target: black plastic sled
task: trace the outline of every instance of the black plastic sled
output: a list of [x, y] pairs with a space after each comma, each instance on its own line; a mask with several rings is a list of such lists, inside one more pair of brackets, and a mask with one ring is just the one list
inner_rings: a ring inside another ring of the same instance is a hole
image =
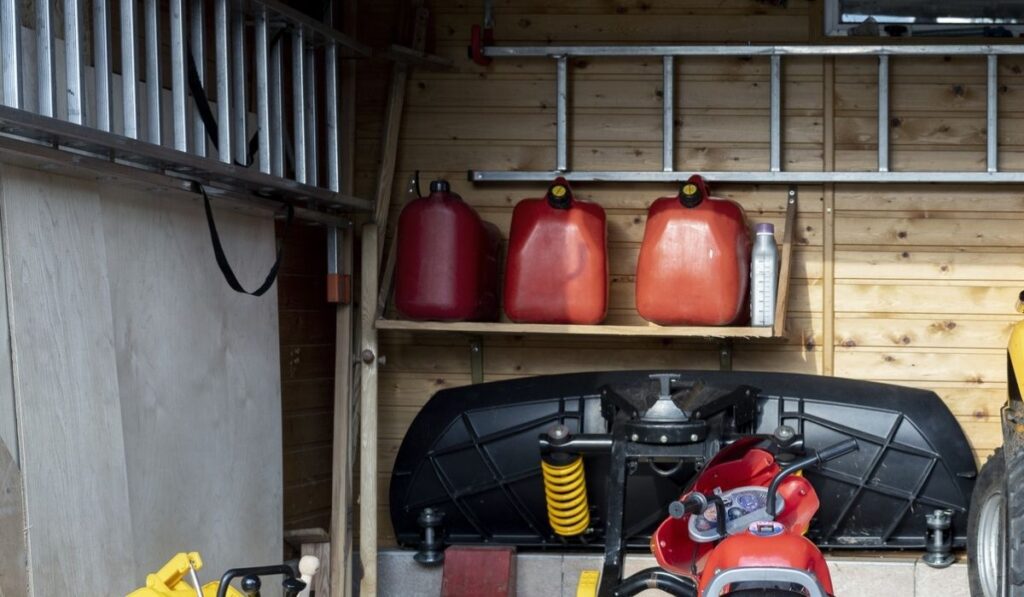
[[[607, 408], [602, 409], [601, 392], [610, 390], [641, 403], [658, 394], [659, 382], [650, 376], [666, 371], [620, 371], [543, 376], [488, 383], [444, 390], [433, 396], [413, 421], [398, 453], [390, 485], [390, 514], [398, 541], [403, 546], [416, 547], [423, 537], [417, 518], [425, 507], [442, 511], [444, 544], [488, 543], [538, 549], [574, 550], [603, 547], [609, 457], [589, 454], [584, 460], [593, 529], [578, 537], [566, 538], [555, 535], [548, 524], [540, 462], [539, 436], [561, 423], [572, 433], [607, 433], [612, 423]], [[926, 515], [937, 509], [953, 510], [954, 546], [965, 545], [968, 505], [977, 470], [971, 448], [956, 419], [933, 391], [822, 376], [746, 372], [672, 371], [678, 382], [727, 388], [747, 385], [757, 390], [756, 412], [738, 433], [768, 435], [784, 423], [804, 436], [806, 449], [822, 448], [848, 438], [857, 438], [860, 449], [821, 472], [807, 471], [822, 504], [807, 536], [823, 548], [920, 549], [925, 547]], [[641, 464], [627, 474], [623, 532], [629, 547], [647, 548], [652, 531], [667, 516], [667, 507], [696, 475], [698, 464], [669, 469]], [[730, 439], [707, 437], [702, 448], [711, 456]]]

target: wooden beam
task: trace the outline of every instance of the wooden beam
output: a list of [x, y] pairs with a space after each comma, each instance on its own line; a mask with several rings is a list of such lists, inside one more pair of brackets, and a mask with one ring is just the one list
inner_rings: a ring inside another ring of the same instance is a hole
[[796, 223], [796, 217], [798, 206], [798, 200], [796, 186], [790, 188], [787, 197], [787, 207], [782, 247], [780, 258], [780, 268], [778, 280], [776, 307], [772, 335], [782, 337], [786, 332], [786, 321], [788, 306], [790, 281], [792, 266], [792, 248]]
[[[377, 249], [378, 262], [381, 258], [387, 230], [388, 216], [391, 198], [408, 76], [410, 71], [410, 65], [406, 62], [395, 62], [393, 66], [387, 107], [383, 129], [382, 151], [377, 183], [375, 201], [374, 221], [380, 228]], [[422, 52], [424, 48], [429, 12], [419, 1], [414, 4], [414, 14], [412, 48], [415, 52]]]
[[[352, 425], [353, 399], [353, 308], [351, 304], [338, 304], [335, 319], [334, 411], [332, 457], [332, 497], [329, 562], [322, 562], [323, 571], [329, 578], [329, 597], [347, 597], [352, 594], [353, 492], [352, 482], [354, 461]], [[340, 124], [340, 184], [343, 192], [353, 193], [355, 177], [354, 170], [356, 147], [356, 118], [357, 60], [342, 60], [339, 98], [341, 103]], [[340, 274], [352, 276], [354, 267], [354, 227], [339, 231], [339, 248], [338, 265]], [[357, 0], [336, 1], [334, 5], [342, 4], [341, 25], [343, 33], [355, 38], [357, 26]]]
[[359, 593], [360, 597], [374, 597], [377, 593], [377, 507], [378, 503], [377, 488], [377, 393], [377, 367], [378, 359], [377, 334], [375, 326], [378, 260], [378, 229], [376, 224], [370, 223], [363, 226], [360, 310], [361, 323], [360, 358], [361, 365], [360, 384], [360, 527], [360, 554], [363, 570]]
[[[823, 349], [822, 372], [826, 375], [834, 375], [835, 347], [835, 311], [834, 307], [835, 265], [835, 184], [829, 184], [824, 186], [823, 226], [823, 310], [822, 343]], [[823, 166], [825, 170], [833, 170], [835, 165], [835, 57], [824, 57], [823, 93], [824, 104], [823, 133]]]
[[[353, 401], [352, 397], [353, 379], [353, 308], [351, 304], [339, 304], [336, 313], [336, 340], [334, 372], [334, 409], [332, 459], [332, 499], [329, 562], [323, 562], [331, 582], [329, 594], [333, 597], [348, 596], [352, 591], [352, 544], [353, 494], [352, 481], [354, 456], [353, 451], [352, 423]], [[351, 275], [353, 269], [354, 231], [350, 228], [339, 232], [339, 270], [342, 275]]]

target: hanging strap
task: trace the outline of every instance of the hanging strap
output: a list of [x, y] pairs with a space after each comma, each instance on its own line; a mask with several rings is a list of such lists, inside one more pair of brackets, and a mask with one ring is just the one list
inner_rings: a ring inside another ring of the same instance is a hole
[[[212, 145], [219, 151], [219, 127], [204, 89], [191, 51], [187, 52], [188, 67], [188, 84], [197, 108], [198, 113]], [[250, 167], [254, 162], [254, 158], [259, 148], [258, 131], [248, 140], [246, 162], [242, 163], [235, 160], [235, 164], [244, 167]]]
[[215, 222], [209, 197], [202, 184], [195, 183], [203, 197], [206, 216], [212, 244], [214, 250], [216, 261], [228, 285], [237, 292], [258, 297], [264, 294], [275, 282], [283, 253], [283, 244], [282, 240], [287, 234], [294, 216], [294, 207], [290, 204], [286, 204], [286, 222], [284, 231], [277, 241], [276, 258], [261, 286], [255, 290], [250, 292], [243, 288], [237, 278], [224, 252]]

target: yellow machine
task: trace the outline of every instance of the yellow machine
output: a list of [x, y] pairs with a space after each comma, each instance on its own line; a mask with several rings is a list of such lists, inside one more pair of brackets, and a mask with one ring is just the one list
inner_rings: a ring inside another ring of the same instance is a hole
[[[197, 571], [202, 568], [202, 559], [198, 552], [183, 552], [175, 555], [157, 572], [147, 575], [146, 586], [129, 593], [128, 597], [196, 597], [196, 589], [187, 578], [190, 573], [190, 568]], [[202, 586], [202, 597], [216, 597], [220, 585], [219, 581], [212, 581]], [[241, 593], [230, 586], [227, 591], [228, 597], [244, 597]]]
[[[1024, 319], [1015, 324], [1011, 333], [1008, 345], [1009, 371], [1013, 373], [1015, 379], [1007, 379], [1012, 396], [1016, 389], [1016, 397], [1020, 398], [1024, 393]], [[1022, 292], [1016, 303], [1016, 310], [1020, 313], [1024, 314], [1024, 292]]]
[[[1018, 538], [1024, 536], [1024, 320], [1019, 320], [1013, 325], [1007, 346], [1007, 400], [1001, 408], [1002, 443], [982, 466], [975, 482], [969, 513], [967, 533], [968, 573], [971, 595], [979, 597], [1024, 597], [1024, 546]], [[1024, 315], [1024, 292], [1021, 292], [1016, 303], [1016, 311]]]

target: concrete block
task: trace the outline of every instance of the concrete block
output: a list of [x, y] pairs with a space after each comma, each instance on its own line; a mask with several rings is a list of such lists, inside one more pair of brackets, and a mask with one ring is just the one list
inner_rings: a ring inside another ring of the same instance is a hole
[[416, 563], [413, 558], [413, 551], [388, 550], [379, 552], [378, 559], [378, 570], [379, 578], [378, 582], [379, 594], [384, 595], [400, 595], [410, 597], [437, 597], [441, 594], [442, 574], [442, 566], [428, 568]]
[[528, 554], [518, 554], [516, 583], [517, 589], [517, 597], [549, 597], [562, 595], [562, 556], [558, 554]]
[[881, 595], [892, 597], [909, 597], [915, 595], [915, 564], [913, 560], [870, 559], [866, 558], [850, 559], [841, 558], [828, 560], [833, 583], [834, 594], [843, 597], [877, 597]]
[[933, 569], [919, 559], [915, 566], [915, 597], [970, 597], [967, 568], [966, 562], [956, 563], [945, 569]]

